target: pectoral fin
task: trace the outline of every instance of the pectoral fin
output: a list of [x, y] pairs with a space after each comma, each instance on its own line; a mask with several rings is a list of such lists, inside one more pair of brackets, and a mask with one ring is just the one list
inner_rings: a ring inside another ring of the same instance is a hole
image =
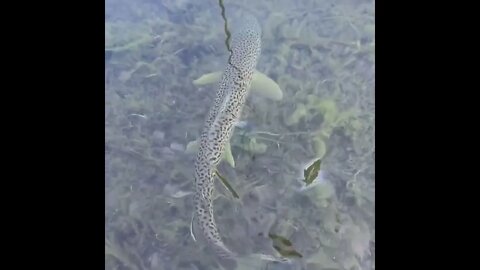
[[197, 86], [201, 86], [215, 83], [221, 80], [222, 72], [218, 71], [216, 72], [208, 73], [201, 76], [197, 79], [193, 81], [193, 84]]
[[235, 162], [232, 154], [231, 147], [230, 143], [228, 141], [225, 146], [225, 150], [222, 156], [222, 159], [228, 163], [232, 168], [235, 168]]
[[[253, 93], [266, 98], [277, 101], [283, 99], [283, 93], [279, 85], [273, 80], [266, 75], [256, 70], [252, 79], [251, 91]], [[197, 86], [201, 86], [216, 83], [221, 80], [222, 72], [218, 71], [216, 72], [209, 73], [201, 76], [197, 79], [193, 81], [193, 84]]]

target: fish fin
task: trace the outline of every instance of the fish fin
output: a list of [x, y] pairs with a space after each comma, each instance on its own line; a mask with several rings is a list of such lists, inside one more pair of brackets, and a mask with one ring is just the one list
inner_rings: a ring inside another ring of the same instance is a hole
[[[283, 99], [283, 93], [279, 85], [272, 79], [263, 73], [257, 70], [255, 70], [252, 80], [252, 83], [250, 88], [253, 93], [260, 96], [273, 100], [277, 101]], [[193, 81], [193, 84], [197, 86], [202, 86], [217, 83], [220, 81], [222, 74], [221, 70], [215, 72], [207, 73], [200, 76], [200, 77]]]
[[232, 153], [231, 146], [230, 142], [227, 142], [225, 145], [224, 153], [222, 155], [222, 159], [228, 163], [232, 168], [235, 168], [235, 161]]
[[198, 152], [200, 143], [199, 144], [199, 139], [195, 139], [197, 140], [190, 141], [187, 145], [185, 149], [185, 152], [188, 154], [196, 154]]
[[283, 93], [279, 85], [272, 79], [266, 75], [257, 70], [255, 70], [252, 80], [251, 89], [252, 93], [273, 100], [277, 101], [283, 99]]
[[201, 86], [215, 83], [221, 80], [222, 72], [220, 71], [215, 71], [217, 72], [213, 72], [204, 74], [195, 80], [194, 79], [193, 84], [197, 86]]

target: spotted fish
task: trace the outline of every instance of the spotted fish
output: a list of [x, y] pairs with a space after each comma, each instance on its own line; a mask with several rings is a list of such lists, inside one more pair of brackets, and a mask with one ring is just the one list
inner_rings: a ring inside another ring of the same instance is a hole
[[261, 29], [256, 19], [250, 16], [242, 17], [240, 29], [232, 35], [230, 56], [220, 81], [214, 103], [210, 110], [201, 135], [199, 150], [195, 162], [195, 184], [194, 203], [195, 207], [194, 220], [199, 227], [208, 243], [212, 246], [216, 253], [223, 258], [232, 258], [236, 256], [223, 242], [218, 232], [213, 213], [212, 196], [213, 195], [215, 170], [220, 161], [226, 145], [229, 141], [234, 129], [235, 124], [239, 119], [250, 87], [261, 49]]

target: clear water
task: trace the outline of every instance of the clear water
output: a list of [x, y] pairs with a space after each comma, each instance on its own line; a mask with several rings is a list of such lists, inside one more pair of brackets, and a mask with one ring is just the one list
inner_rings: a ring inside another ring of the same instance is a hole
[[[231, 2], [249, 10], [259, 21], [263, 31], [262, 50], [257, 69], [277, 83], [283, 94], [281, 101], [268, 98], [260, 92], [252, 91], [246, 103], [241, 120], [231, 140], [231, 149], [235, 167], [223, 161], [218, 169], [240, 196], [238, 200], [217, 180], [214, 212], [219, 230], [227, 246], [245, 256], [262, 253], [279, 256], [267, 234], [275, 234], [289, 239], [301, 258], [291, 258], [291, 263], [285, 264], [260, 260], [239, 258], [235, 265], [222, 265], [198, 234], [195, 242], [191, 234], [194, 150], [188, 144], [197, 139], [215, 94], [216, 84], [197, 85], [192, 82], [205, 74], [223, 70], [228, 56], [225, 41], [224, 23], [218, 0], [106, 0], [105, 29], [105, 134], [106, 152], [105, 197], [105, 269], [308, 269], [375, 269], [375, 173], [374, 152], [375, 12], [374, 1], [350, 0], [334, 1], [314, 0], [308, 1], [272, 0], [268, 1], [224, 0], [228, 14]], [[304, 169], [320, 157], [322, 161], [320, 176], [308, 187], [302, 182]]]

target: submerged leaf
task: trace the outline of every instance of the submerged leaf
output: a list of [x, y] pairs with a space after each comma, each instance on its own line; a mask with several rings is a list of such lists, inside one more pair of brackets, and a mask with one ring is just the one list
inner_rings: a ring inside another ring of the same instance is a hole
[[256, 138], [249, 138], [251, 139], [247, 142], [241, 145], [240, 144], [240, 148], [244, 149], [244, 150], [249, 152], [253, 154], [261, 154], [265, 153], [268, 147], [266, 144], [259, 142], [256, 141]]
[[312, 140], [313, 142], [313, 146], [316, 156], [321, 159], [322, 158], [325, 156], [327, 149], [326, 150], [326, 145], [324, 141], [321, 137], [317, 137]]
[[284, 237], [270, 233], [269, 232], [269, 236], [273, 243], [272, 244], [275, 250], [276, 250], [284, 257], [297, 257], [301, 258], [304, 256], [297, 251], [293, 248], [293, 245], [290, 240], [289, 240]]
[[288, 126], [291, 126], [297, 124], [300, 120], [308, 115], [308, 108], [303, 104], [298, 102], [297, 107], [293, 113], [285, 120], [285, 124]]
[[217, 169], [215, 172], [217, 176], [221, 181], [224, 186], [231, 192], [234, 197], [238, 199], [239, 197], [239, 196], [233, 188], [226, 179], [226, 178], [221, 175], [220, 174]]
[[311, 184], [318, 176], [320, 170], [321, 160], [322, 159], [318, 159], [311, 165], [306, 169], [304, 171], [304, 178], [303, 182], [305, 182], [307, 186]]
[[315, 108], [323, 115], [324, 119], [325, 125], [333, 124], [337, 118], [338, 116], [338, 111], [337, 106], [334, 100], [333, 100], [325, 99], [327, 100], [322, 100], [315, 104]]

